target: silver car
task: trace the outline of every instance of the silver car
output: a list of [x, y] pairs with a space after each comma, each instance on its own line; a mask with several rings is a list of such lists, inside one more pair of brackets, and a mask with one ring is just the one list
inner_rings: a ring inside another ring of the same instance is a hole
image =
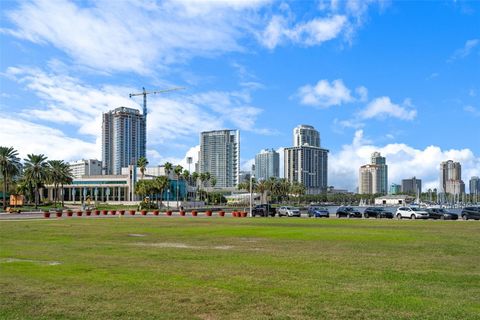
[[278, 213], [280, 217], [282, 216], [295, 217], [293, 216], [300, 217], [300, 211], [298, 208], [287, 206], [283, 206], [278, 209]]
[[398, 208], [395, 215], [397, 219], [407, 218], [414, 219], [428, 219], [429, 215], [426, 211], [420, 208], [414, 207], [401, 207], [399, 208]]

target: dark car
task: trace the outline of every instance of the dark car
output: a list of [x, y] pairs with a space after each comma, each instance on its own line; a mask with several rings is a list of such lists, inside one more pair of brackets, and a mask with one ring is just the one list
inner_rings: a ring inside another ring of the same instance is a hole
[[357, 210], [352, 207], [346, 206], [341, 206], [343, 207], [339, 207], [336, 212], [336, 216], [337, 218], [344, 217], [350, 218], [352, 217], [361, 218], [362, 216], [362, 214]]
[[314, 206], [310, 206], [308, 209], [308, 216], [311, 217], [320, 218], [322, 217], [329, 218], [329, 212], [327, 208], [323, 207]]
[[364, 217], [367, 218], [373, 217], [378, 218], [387, 218], [392, 219], [393, 217], [393, 213], [389, 211], [382, 207], [369, 207], [364, 210]]
[[467, 220], [471, 219], [480, 220], [480, 207], [476, 206], [474, 207], [466, 207], [462, 210], [461, 215], [461, 216], [463, 220]]
[[454, 213], [448, 211], [442, 208], [429, 208], [427, 209], [426, 210], [428, 214], [429, 214], [428, 219], [432, 219], [451, 220], [456, 220], [458, 219], [458, 215]]
[[271, 206], [267, 204], [260, 204], [262, 205], [258, 205], [253, 208], [252, 209], [252, 217], [259, 216], [264, 217], [268, 216], [268, 215], [272, 217], [275, 216], [276, 210]]

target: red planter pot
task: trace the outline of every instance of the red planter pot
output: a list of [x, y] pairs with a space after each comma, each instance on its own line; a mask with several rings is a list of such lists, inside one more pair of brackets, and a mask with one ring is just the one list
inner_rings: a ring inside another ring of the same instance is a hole
[[172, 214], [172, 211], [168, 210], [170, 211], [166, 211], [166, 215], [169, 216], [173, 215]]
[[107, 215], [108, 214], [108, 210], [103, 210], [101, 211], [102, 215]]
[[57, 211], [56, 214], [57, 219], [58, 218], [62, 217], [63, 213], [62, 211]]
[[119, 210], [119, 214], [123, 216], [125, 214], [125, 210]]
[[219, 216], [224, 217], [225, 213], [224, 211], [220, 211], [219, 214]]
[[153, 213], [153, 215], [158, 216], [159, 215], [159, 211], [158, 210], [154, 210]]
[[247, 217], [247, 212], [241, 212], [241, 217]]
[[111, 215], [116, 215], [116, 210], [112, 210], [110, 211]]
[[186, 212], [185, 214], [185, 210], [184, 212], [183, 210], [179, 212], [180, 214], [180, 216], [185, 216]]
[[237, 211], [233, 211], [232, 214], [233, 217], [237, 217], [238, 212]]
[[99, 214], [100, 216], [100, 211], [99, 210], [95, 210], [94, 213], [94, 214], [98, 216]]
[[136, 211], [134, 210], [129, 210], [129, 214], [131, 215], [135, 215]]
[[44, 211], [43, 214], [44, 218], [50, 218], [50, 212]]
[[208, 217], [212, 216], [212, 211], [208, 210], [207, 212], [206, 210], [206, 216], [210, 216]]
[[83, 212], [79, 210], [79, 211], [76, 212], [77, 217], [78, 216], [82, 216]]
[[67, 215], [68, 217], [72, 217], [73, 215], [73, 211], [69, 210], [68, 212], [67, 210]]
[[142, 210], [141, 213], [142, 215], [146, 216], [147, 215], [147, 211], [146, 210]]
[[193, 217], [197, 216], [198, 212], [197, 214], [197, 211], [194, 210], [191, 212], [192, 216], [195, 216]]
[[88, 210], [85, 212], [86, 216], [91, 216], [91, 212], [92, 211]]

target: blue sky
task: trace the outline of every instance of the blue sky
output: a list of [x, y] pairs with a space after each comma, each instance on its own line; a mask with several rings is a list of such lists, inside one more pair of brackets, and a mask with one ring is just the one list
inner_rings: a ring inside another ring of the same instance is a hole
[[84, 2], [44, 1], [1, 2], [0, 45], [0, 145], [13, 145], [24, 156], [28, 153], [44, 153], [51, 158], [70, 160], [85, 158], [100, 158], [101, 113], [121, 105], [140, 108], [141, 99], [129, 99], [127, 94], [140, 91], [143, 86], [151, 91], [184, 85], [186, 90], [149, 97], [148, 157], [152, 166], [169, 161], [184, 164], [186, 154], [196, 156], [200, 131], [225, 128], [241, 130], [241, 155], [243, 167], [248, 168], [255, 154], [263, 148], [280, 149], [292, 145], [292, 129], [299, 124], [311, 124], [321, 132], [322, 146], [330, 150], [329, 169], [329, 185], [355, 190], [359, 166], [368, 162], [370, 152], [378, 150], [388, 158], [389, 184], [414, 175], [423, 179], [425, 188], [437, 187], [439, 162], [450, 159], [462, 162], [463, 178], [467, 185], [471, 176], [480, 174], [480, 3], [472, 1], [306, 1], [284, 2], [263, 0], [169, 1], [88, 1]]

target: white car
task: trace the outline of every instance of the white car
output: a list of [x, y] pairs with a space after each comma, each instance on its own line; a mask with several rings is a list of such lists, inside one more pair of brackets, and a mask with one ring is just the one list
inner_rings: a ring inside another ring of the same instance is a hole
[[401, 207], [396, 210], [395, 217], [398, 219], [406, 218], [415, 219], [428, 219], [429, 215], [428, 212], [423, 209], [415, 207]]
[[280, 217], [283, 216], [293, 217], [294, 216], [300, 217], [300, 211], [298, 208], [287, 206], [283, 206], [278, 209], [278, 214]]

